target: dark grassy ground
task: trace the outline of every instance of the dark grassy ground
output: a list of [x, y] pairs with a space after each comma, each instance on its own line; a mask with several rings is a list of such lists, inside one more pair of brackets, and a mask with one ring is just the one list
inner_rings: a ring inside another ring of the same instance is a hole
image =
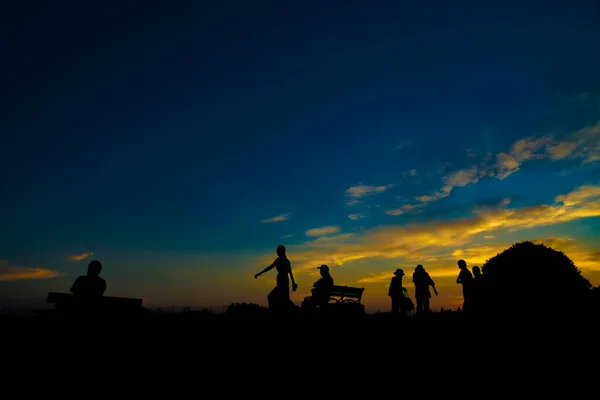
[[598, 313], [589, 313], [578, 315], [570, 315], [566, 314], [485, 316], [477, 317], [455, 312], [432, 313], [425, 316], [414, 316], [402, 317], [389, 313], [365, 314], [347, 314], [307, 315], [300, 313], [284, 317], [276, 317], [267, 313], [216, 314], [201, 312], [173, 313], [160, 313], [147, 312], [137, 315], [130, 315], [88, 318], [68, 318], [55, 315], [23, 317], [15, 316], [0, 316], [0, 322], [4, 329], [4, 333], [31, 331], [44, 332], [49, 335], [74, 329], [90, 332], [145, 332], [145, 337], [150, 337], [174, 334], [184, 336], [191, 334], [199, 334], [219, 340], [230, 334], [235, 334], [242, 338], [274, 332], [284, 332], [291, 337], [310, 337], [321, 333], [331, 336], [372, 336], [421, 335], [426, 336], [436, 332], [441, 335], [455, 336], [465, 334], [472, 337], [475, 331], [479, 335], [502, 331], [521, 330], [523, 333], [548, 330], [548, 334], [562, 329], [583, 330], [594, 330], [600, 320]]
[[[168, 376], [174, 374], [201, 376], [202, 385], [222, 385], [221, 380], [233, 388], [254, 386], [248, 379], [270, 385], [274, 376], [281, 376], [297, 385], [310, 382], [318, 383], [324, 370], [337, 384], [354, 385], [353, 380], [388, 379], [385, 383], [400, 384], [417, 379], [464, 373], [470, 376], [520, 368], [519, 374], [538, 374], [542, 366], [554, 370], [580, 368], [594, 358], [593, 352], [599, 336], [598, 315], [533, 318], [497, 318], [477, 319], [456, 313], [434, 313], [426, 318], [409, 317], [401, 318], [387, 313], [356, 316], [330, 316], [326, 318], [307, 318], [300, 315], [285, 319], [277, 319], [264, 315], [218, 315], [193, 313], [175, 314], [149, 314], [139, 318], [131, 317], [89, 320], [78, 319], [5, 317], [0, 318], [0, 325], [4, 347], [3, 362], [15, 371], [28, 371], [33, 368], [52, 372], [97, 369], [111, 382], [119, 376], [159, 373]], [[148, 388], [153, 382], [145, 382], [143, 387]], [[69, 374], [60, 379], [69, 379]]]

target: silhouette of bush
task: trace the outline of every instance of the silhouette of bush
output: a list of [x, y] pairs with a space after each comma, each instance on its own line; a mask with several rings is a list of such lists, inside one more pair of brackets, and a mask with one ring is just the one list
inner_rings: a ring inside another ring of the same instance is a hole
[[569, 311], [576, 311], [589, 297], [592, 285], [582, 274], [569, 257], [562, 252], [553, 249], [542, 244], [535, 244], [529, 241], [514, 244], [509, 248], [486, 261], [482, 270], [485, 281], [485, 291], [488, 304], [492, 311], [506, 311], [512, 313], [525, 313], [529, 314], [550, 313]]

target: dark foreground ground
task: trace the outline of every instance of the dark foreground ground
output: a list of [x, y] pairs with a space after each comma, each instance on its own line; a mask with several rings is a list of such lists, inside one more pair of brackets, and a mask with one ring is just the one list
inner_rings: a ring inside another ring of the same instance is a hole
[[[171, 397], [202, 393], [203, 388], [219, 388], [220, 396], [259, 396], [270, 390], [282, 391], [293, 397], [310, 397], [309, 393], [326, 384], [325, 390], [334, 391], [345, 390], [348, 396], [356, 397], [359, 390], [380, 390], [381, 394], [370, 397], [383, 397], [390, 386], [403, 387], [411, 393], [419, 387], [430, 392], [442, 388], [447, 392], [462, 390], [465, 381], [472, 386], [485, 379], [494, 379], [494, 384], [486, 389], [487, 397], [496, 397], [503, 388], [513, 394], [521, 391], [524, 384], [539, 398], [542, 388], [550, 396], [557, 385], [589, 380], [586, 374], [598, 372], [598, 341], [600, 330], [598, 315], [503, 318], [469, 318], [458, 313], [435, 313], [426, 318], [409, 317], [402, 318], [389, 314], [379, 314], [314, 318], [297, 315], [286, 319], [276, 319], [263, 315], [212, 315], [192, 312], [179, 314], [147, 314], [140, 318], [76, 319], [4, 316], [0, 318], [3, 348], [3, 364], [9, 367], [3, 381], [27, 377], [26, 387], [48, 389], [39, 382], [40, 376], [52, 376], [50, 387], [63, 388], [86, 380], [131, 388], [133, 395], [154, 394], [158, 387], [169, 387]], [[172, 391], [180, 389], [186, 392], [177, 395]]]
[[172, 337], [177, 338], [177, 343], [193, 338], [211, 340], [216, 344], [226, 343], [234, 336], [236, 343], [250, 341], [255, 337], [266, 337], [267, 341], [276, 339], [312, 341], [326, 338], [331, 341], [342, 341], [357, 338], [374, 339], [378, 345], [388, 339], [396, 340], [426, 338], [433, 336], [448, 338], [466, 337], [470, 340], [489, 335], [505, 335], [506, 339], [525, 337], [529, 333], [543, 333], [543, 337], [549, 337], [566, 329], [574, 333], [600, 331], [600, 313], [589, 313], [574, 315], [532, 314], [528, 315], [474, 316], [458, 312], [432, 313], [426, 316], [414, 316], [402, 317], [389, 313], [365, 314], [340, 314], [316, 315], [295, 314], [284, 317], [278, 317], [265, 313], [216, 314], [201, 312], [173, 313], [160, 313], [146, 312], [139, 315], [131, 315], [78, 318], [61, 316], [53, 313], [41, 316], [0, 316], [3, 333], [23, 338], [29, 333], [35, 332], [41, 336], [70, 337], [75, 332], [91, 335], [122, 336], [139, 335], [140, 340], [162, 340]]

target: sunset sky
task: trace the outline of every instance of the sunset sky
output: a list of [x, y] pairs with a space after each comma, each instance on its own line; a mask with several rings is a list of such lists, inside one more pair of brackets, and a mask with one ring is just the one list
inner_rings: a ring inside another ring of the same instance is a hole
[[456, 307], [462, 303], [456, 260], [465, 259], [469, 267], [480, 265], [515, 242], [533, 239], [565, 252], [596, 287], [600, 283], [600, 4], [593, 0], [487, 1], [425, 1], [293, 1], [101, 2], [95, 7], [82, 1], [32, 2], [38, 6], [2, 6], [0, 153], [0, 307], [43, 304], [47, 291], [65, 292], [93, 259], [103, 262], [108, 296], [143, 297], [146, 307], [183, 306], [220, 308], [233, 302], [267, 304], [266, 296], [275, 284], [275, 270], [256, 279], [252, 276], [274, 260], [277, 245], [285, 244], [299, 287], [292, 297], [298, 305], [318, 278], [317, 265], [328, 264], [336, 284], [365, 287], [363, 301], [369, 312], [390, 310], [387, 288], [395, 268], [406, 270], [405, 285], [414, 296], [410, 275], [420, 262], [437, 283], [439, 296], [432, 299], [432, 309]]

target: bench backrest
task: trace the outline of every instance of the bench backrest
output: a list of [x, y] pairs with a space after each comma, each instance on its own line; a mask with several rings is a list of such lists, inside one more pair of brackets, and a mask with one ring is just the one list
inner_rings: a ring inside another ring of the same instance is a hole
[[[142, 306], [143, 299], [102, 296], [99, 300], [99, 306], [114, 309], [128, 309], [141, 308]], [[49, 292], [47, 298], [46, 302], [56, 304], [68, 304], [73, 303], [74, 299], [73, 294], [69, 293], [65, 293]]]
[[364, 289], [365, 288], [357, 288], [353, 287], [343, 286], [334, 285], [331, 292], [331, 297], [340, 297], [340, 301], [342, 301], [346, 298], [352, 299], [356, 299], [357, 302], [360, 303]]

